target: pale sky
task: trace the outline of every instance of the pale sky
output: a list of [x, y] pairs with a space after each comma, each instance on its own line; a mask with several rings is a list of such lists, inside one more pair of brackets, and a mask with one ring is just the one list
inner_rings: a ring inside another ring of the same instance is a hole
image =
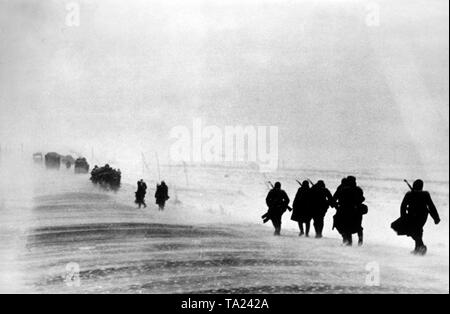
[[[448, 167], [449, 145], [449, 45], [448, 0], [394, 1], [259, 1], [255, 0], [111, 1], [72, 1], [80, 4], [80, 26], [71, 28], [66, 25], [66, 1], [0, 0], [0, 145], [22, 143], [36, 150], [74, 150], [89, 154], [91, 147], [115, 155], [132, 156], [142, 151], [159, 151], [163, 157], [170, 144], [169, 133], [177, 125], [191, 126], [193, 118], [202, 118], [205, 123], [222, 127], [226, 125], [270, 125], [279, 127], [280, 159], [289, 165], [334, 169], [341, 167], [379, 167], [411, 164], [419, 167], [430, 164]], [[379, 9], [379, 26], [368, 26], [366, 22], [368, 11], [375, 4]]]

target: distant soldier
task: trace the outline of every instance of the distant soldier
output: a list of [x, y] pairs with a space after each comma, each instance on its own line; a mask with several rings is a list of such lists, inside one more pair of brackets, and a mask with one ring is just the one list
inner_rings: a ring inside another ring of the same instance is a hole
[[157, 184], [157, 186], [155, 194], [156, 203], [161, 211], [164, 210], [165, 204], [165, 202], [169, 199], [168, 192], [168, 187], [164, 181], [162, 181], [161, 184]]
[[350, 176], [343, 180], [341, 186], [339, 186], [334, 196], [334, 200], [336, 204], [336, 214], [334, 217], [334, 226], [342, 236], [344, 245], [352, 246], [352, 234], [357, 232], [359, 240], [358, 244], [363, 245], [363, 230], [362, 223], [363, 215], [367, 214], [367, 206], [363, 204], [365, 198], [362, 189], [356, 185], [356, 177]]
[[322, 238], [322, 234], [324, 225], [324, 218], [326, 214], [329, 207], [334, 207], [334, 202], [333, 197], [330, 192], [326, 187], [324, 181], [320, 180], [311, 188], [311, 197], [312, 217], [314, 222], [314, 226], [316, 234], [316, 238]]
[[[427, 249], [423, 241], [423, 228], [428, 218], [428, 214], [430, 214], [436, 225], [440, 223], [440, 217], [428, 191], [423, 191], [424, 182], [421, 180], [416, 180], [413, 184], [411, 191], [407, 192], [401, 204], [401, 217], [397, 222], [394, 222], [392, 226], [394, 230], [398, 232], [399, 235], [406, 235], [411, 237], [415, 242], [415, 248], [412, 252], [413, 254], [422, 255], [426, 255]], [[403, 224], [400, 227], [398, 221], [399, 221]]]
[[276, 182], [272, 190], [268, 194], [266, 198], [266, 203], [268, 207], [268, 216], [272, 221], [273, 225], [275, 229], [274, 235], [279, 237], [281, 230], [282, 216], [288, 207], [290, 201], [285, 191], [281, 189], [281, 182]]
[[310, 223], [312, 219], [311, 198], [311, 189], [308, 181], [303, 181], [296, 194], [293, 204], [293, 209], [291, 219], [292, 220], [297, 222], [300, 230], [299, 236], [304, 236], [309, 237], [310, 227]]
[[138, 205], [140, 209], [143, 204], [144, 208], [148, 207], [147, 206], [145, 202], [145, 199], [147, 187], [146, 183], [145, 183], [142, 178], [141, 180], [137, 182], [137, 190], [135, 194], [136, 196], [136, 201], [135, 201]]

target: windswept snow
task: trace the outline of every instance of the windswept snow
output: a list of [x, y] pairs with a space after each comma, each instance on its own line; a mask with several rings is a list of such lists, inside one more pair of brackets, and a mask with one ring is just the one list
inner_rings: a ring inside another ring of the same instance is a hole
[[[359, 174], [361, 186], [365, 189], [370, 211], [365, 219], [366, 243], [364, 247], [343, 248], [335, 231], [331, 231], [332, 209], [328, 215], [325, 238], [320, 240], [299, 238], [294, 224], [289, 221], [288, 214], [284, 216], [284, 231], [282, 237], [273, 237], [270, 226], [261, 225], [260, 216], [265, 211], [264, 198], [267, 191], [262, 174], [244, 169], [206, 168], [189, 168], [189, 185], [185, 183], [184, 169], [176, 167], [162, 169], [164, 178], [170, 185], [171, 198], [165, 211], [159, 213], [152, 199], [153, 189], [148, 192], [148, 209], [137, 209], [133, 202], [135, 186], [125, 182], [118, 192], [109, 192], [94, 187], [85, 175], [76, 176], [64, 170], [59, 172], [37, 169], [26, 164], [16, 167], [3, 159], [1, 170], [0, 193], [0, 288], [2, 292], [82, 293], [107, 292], [130, 293], [185, 293], [190, 292], [213, 293], [414, 293], [429, 292], [448, 293], [448, 182], [433, 181], [428, 184], [443, 219], [442, 226], [427, 225], [425, 234], [430, 253], [425, 258], [409, 255], [412, 244], [410, 239], [396, 237], [389, 227], [389, 222], [396, 218], [402, 195], [406, 190], [399, 178], [381, 176], [374, 174]], [[295, 178], [325, 179], [333, 190], [343, 173], [298, 170], [280, 172], [267, 176], [266, 180], [281, 180], [292, 199], [296, 188]], [[68, 275], [79, 274], [79, 281], [67, 280]], [[135, 177], [128, 173], [129, 180], [131, 184]], [[150, 187], [156, 182], [147, 179]]]

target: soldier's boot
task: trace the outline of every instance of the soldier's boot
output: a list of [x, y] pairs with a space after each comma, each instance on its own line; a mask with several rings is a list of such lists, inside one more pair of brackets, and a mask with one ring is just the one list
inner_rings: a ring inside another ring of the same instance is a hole
[[316, 225], [315, 224], [316, 234], [316, 238], [319, 239], [323, 237], [322, 233], [323, 231], [323, 225], [324, 224], [320, 223]]
[[422, 238], [421, 237], [417, 237], [416, 239], [415, 237], [415, 242], [416, 242], [414, 251], [412, 252], [411, 253], [415, 255], [420, 255], [422, 256], [426, 254], [427, 252], [427, 248], [423, 242]]
[[310, 227], [310, 223], [306, 223], [305, 233], [305, 237], [309, 237]]
[[305, 233], [304, 234], [303, 224], [299, 222], [298, 224], [299, 226], [300, 231], [299, 235], [300, 237], [304, 235]]
[[409, 252], [413, 255], [417, 255], [419, 248], [419, 243], [418, 245], [417, 240], [415, 246], [415, 247], [413, 251]]
[[346, 246], [352, 246], [353, 242], [352, 235], [346, 234], [344, 237], [343, 245], [344, 244]]
[[415, 255], [419, 255], [422, 256], [426, 255], [427, 251], [427, 246], [423, 245], [421, 246], [415, 250]]
[[359, 232], [358, 233], [358, 246], [362, 246], [363, 244], [363, 232], [361, 231]]

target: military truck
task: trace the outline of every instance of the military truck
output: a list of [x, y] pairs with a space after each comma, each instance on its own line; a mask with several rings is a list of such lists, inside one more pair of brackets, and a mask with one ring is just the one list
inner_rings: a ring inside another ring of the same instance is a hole
[[76, 174], [82, 174], [89, 173], [89, 169], [90, 167], [86, 159], [87, 158], [79, 157], [81, 158], [77, 158], [74, 163], [74, 170]]
[[36, 152], [38, 153], [34, 153], [32, 157], [33, 157], [33, 160], [35, 164], [37, 164], [41, 165], [43, 163], [44, 159], [44, 157], [42, 153], [40, 152]]
[[114, 169], [107, 164], [102, 167], [98, 167], [97, 165], [93, 168], [91, 172], [91, 176], [90, 180], [95, 184], [99, 184], [101, 186], [108, 188], [116, 189], [120, 187], [121, 181], [121, 173], [120, 169]]
[[61, 157], [58, 153], [52, 152], [45, 154], [45, 165], [47, 169], [54, 169], [59, 170], [61, 165]]
[[67, 169], [70, 169], [75, 163], [75, 159], [70, 155], [65, 155], [67, 156], [62, 156], [61, 161], [62, 164], [66, 166]]

